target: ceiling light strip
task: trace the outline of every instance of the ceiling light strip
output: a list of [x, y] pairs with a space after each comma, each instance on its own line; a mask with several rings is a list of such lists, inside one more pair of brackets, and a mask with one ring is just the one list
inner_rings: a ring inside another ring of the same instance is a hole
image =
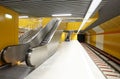
[[29, 16], [19, 16], [19, 19], [25, 18], [29, 18]]
[[55, 17], [60, 16], [71, 16], [73, 14], [54, 14], [51, 16], [57, 16]]
[[93, 0], [85, 16], [82, 23], [79, 28], [77, 34], [79, 33], [79, 32], [88, 20], [90, 17], [94, 12], [99, 5], [102, 1], [103, 0]]

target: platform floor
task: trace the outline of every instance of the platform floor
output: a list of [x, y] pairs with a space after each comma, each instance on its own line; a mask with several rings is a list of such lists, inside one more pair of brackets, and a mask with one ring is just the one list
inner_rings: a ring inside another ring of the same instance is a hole
[[59, 46], [55, 54], [52, 56], [46, 61], [36, 69], [28, 75], [25, 79], [106, 79], [102, 73], [95, 64], [86, 52], [85, 50], [80, 43], [76, 40], [74, 41], [68, 42], [64, 42], [61, 44]]

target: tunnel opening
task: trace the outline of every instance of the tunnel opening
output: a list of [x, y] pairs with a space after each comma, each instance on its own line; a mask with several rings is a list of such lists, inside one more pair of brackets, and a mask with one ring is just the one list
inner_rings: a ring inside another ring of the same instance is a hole
[[85, 42], [85, 34], [78, 34], [78, 41], [81, 43]]

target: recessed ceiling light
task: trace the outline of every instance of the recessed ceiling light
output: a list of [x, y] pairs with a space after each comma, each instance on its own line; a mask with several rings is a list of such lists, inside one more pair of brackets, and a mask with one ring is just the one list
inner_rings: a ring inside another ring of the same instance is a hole
[[51, 16], [71, 16], [73, 14], [54, 14]]

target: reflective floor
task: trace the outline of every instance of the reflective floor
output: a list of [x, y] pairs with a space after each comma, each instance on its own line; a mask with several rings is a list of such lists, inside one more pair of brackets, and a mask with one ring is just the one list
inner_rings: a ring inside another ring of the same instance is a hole
[[62, 44], [60, 44], [55, 54], [52, 56], [46, 61], [42, 64], [36, 69], [28, 75], [25, 79], [106, 79], [102, 73], [97, 67], [90, 57], [88, 55], [85, 50], [77, 40], [73, 41], [67, 42], [63, 42]]

